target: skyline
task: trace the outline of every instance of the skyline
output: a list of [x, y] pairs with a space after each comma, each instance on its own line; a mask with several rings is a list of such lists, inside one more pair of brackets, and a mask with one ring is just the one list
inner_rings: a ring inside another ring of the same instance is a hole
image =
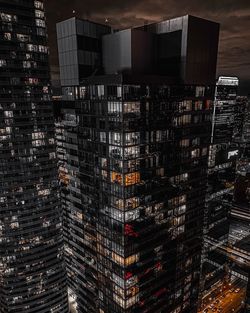
[[[52, 0], [46, 3], [49, 39], [49, 43], [51, 52], [51, 63], [52, 73], [54, 77], [59, 72], [57, 54], [55, 24], [60, 21], [75, 16], [85, 19], [90, 19], [97, 22], [104, 23], [107, 17], [109, 20], [109, 25], [116, 29], [122, 29], [154, 22], [187, 14], [194, 15], [217, 22], [221, 24], [217, 72], [217, 76], [223, 75], [230, 76], [237, 76], [240, 80], [240, 94], [244, 95], [248, 93], [250, 89], [250, 60], [249, 62], [250, 48], [249, 32], [250, 24], [250, 5], [249, 1], [241, 0], [236, 2], [231, 0], [216, 2], [215, 0], [208, 3], [201, 3], [197, 0], [183, 0], [177, 3], [172, 0], [162, 0], [152, 1], [154, 0], [118, 1], [114, 2], [110, 0], [104, 2], [99, 0], [88, 1], [72, 0], [70, 7], [66, 0], [60, 1], [60, 4]], [[75, 15], [72, 10], [75, 10]]]

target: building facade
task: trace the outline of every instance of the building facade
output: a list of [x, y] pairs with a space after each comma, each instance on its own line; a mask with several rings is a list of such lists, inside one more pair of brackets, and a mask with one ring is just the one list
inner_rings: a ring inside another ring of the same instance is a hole
[[[189, 16], [185, 16], [146, 27], [126, 30], [102, 36], [102, 75], [97, 74], [98, 67], [80, 83], [70, 86], [65, 83], [65, 98], [74, 100], [71, 106], [76, 128], [69, 130], [77, 134], [76, 144], [69, 154], [77, 153], [78, 175], [70, 175], [67, 190], [73, 196], [70, 185], [78, 184], [81, 205], [65, 203], [65, 211], [69, 215], [65, 219], [66, 226], [65, 238], [75, 238], [67, 241], [66, 253], [68, 261], [68, 278], [71, 295], [76, 302], [76, 312], [100, 313], [165, 312], [196, 312], [199, 291], [204, 209], [207, 180], [208, 155], [211, 136], [211, 118], [213, 106], [216, 58], [218, 43], [219, 24]], [[196, 69], [191, 76], [198, 50], [205, 57], [197, 60]], [[202, 41], [198, 48], [192, 41], [192, 35]], [[68, 129], [63, 124], [62, 130], [69, 138]], [[61, 32], [63, 22], [58, 25], [59, 41]], [[171, 68], [170, 63], [174, 59], [177, 67]], [[162, 47], [167, 44], [169, 55]], [[207, 32], [212, 36], [204, 36]]]
[[234, 77], [220, 77], [217, 82], [213, 112], [211, 143], [209, 151], [208, 178], [208, 185], [204, 225], [204, 246], [203, 273], [202, 288], [205, 295], [208, 291], [219, 290], [218, 287], [229, 279], [229, 272], [227, 260], [227, 255], [224, 248], [227, 246], [229, 237], [230, 213], [230, 204], [233, 199], [233, 195], [234, 183], [236, 175], [236, 162], [240, 152], [237, 142], [233, 142], [233, 136], [235, 132], [235, 124], [236, 100], [239, 81]]
[[53, 115], [50, 97], [47, 37], [43, 1], [0, 0], [0, 7], [0, 177], [0, 313], [20, 312], [31, 313], [68, 312], [68, 305], [66, 285], [66, 277], [63, 262], [61, 212], [58, 199], [57, 173]]

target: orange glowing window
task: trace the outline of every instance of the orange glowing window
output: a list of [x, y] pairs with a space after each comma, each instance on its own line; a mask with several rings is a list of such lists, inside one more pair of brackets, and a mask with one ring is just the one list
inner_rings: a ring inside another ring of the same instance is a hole
[[112, 172], [111, 175], [111, 182], [118, 183], [118, 184], [127, 186], [135, 184], [140, 182], [140, 173], [138, 172], [136, 172], [128, 174], [125, 175], [125, 182], [124, 182], [122, 174], [116, 172]]
[[132, 173], [125, 175], [125, 186], [127, 186], [135, 184], [140, 182], [140, 173], [138, 172], [134, 172], [136, 173]]
[[122, 174], [115, 172], [111, 172], [111, 182], [116, 183], [118, 183], [122, 185], [123, 183]]

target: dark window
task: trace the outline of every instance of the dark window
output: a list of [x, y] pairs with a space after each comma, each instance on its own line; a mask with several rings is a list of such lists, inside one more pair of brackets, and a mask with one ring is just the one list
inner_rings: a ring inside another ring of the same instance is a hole
[[99, 39], [89, 37], [85, 36], [80, 36], [78, 35], [77, 37], [78, 49], [81, 50], [96, 52], [100, 52], [101, 48], [101, 44]]

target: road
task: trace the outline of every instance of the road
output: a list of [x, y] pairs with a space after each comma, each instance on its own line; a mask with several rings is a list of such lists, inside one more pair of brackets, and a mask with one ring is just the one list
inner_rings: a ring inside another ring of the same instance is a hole
[[[244, 300], [245, 294], [245, 288], [243, 287], [238, 287], [232, 286], [231, 290], [226, 289], [228, 290], [223, 291], [216, 297], [210, 301], [210, 303], [205, 306], [199, 313], [207, 313], [218, 312], [225, 313], [238, 312], [241, 307], [242, 301]], [[235, 290], [237, 287], [239, 290], [237, 293]]]

